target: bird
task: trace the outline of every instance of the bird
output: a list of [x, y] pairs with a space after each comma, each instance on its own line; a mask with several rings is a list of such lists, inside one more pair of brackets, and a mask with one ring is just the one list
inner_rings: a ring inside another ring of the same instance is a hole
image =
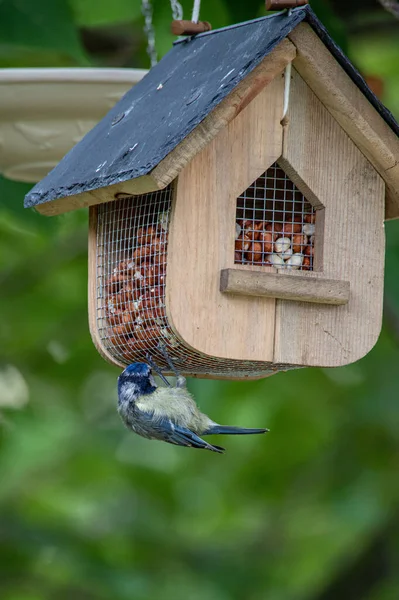
[[[201, 436], [217, 434], [259, 434], [268, 432], [268, 429], [261, 428], [254, 429], [220, 425], [200, 411], [187, 387], [185, 378], [176, 370], [169, 357], [165, 357], [170, 367], [176, 376], [176, 383], [172, 386], [158, 367], [153, 362], [151, 357], [147, 356], [147, 362], [139, 362], [133, 363], [126, 367], [118, 378], [118, 412], [126, 427], [144, 438], [163, 441], [171, 444], [207, 450], [218, 453], [225, 453], [225, 448], [206, 442]], [[160, 377], [166, 386], [157, 386], [153, 374], [153, 369]]]

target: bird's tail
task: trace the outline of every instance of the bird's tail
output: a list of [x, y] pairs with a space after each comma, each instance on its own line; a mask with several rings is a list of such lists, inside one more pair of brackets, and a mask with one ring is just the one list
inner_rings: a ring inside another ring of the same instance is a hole
[[204, 432], [203, 435], [220, 434], [247, 435], [245, 434], [260, 434], [265, 433], [269, 431], [268, 429], [254, 428], [243, 428], [231, 426], [213, 425]]

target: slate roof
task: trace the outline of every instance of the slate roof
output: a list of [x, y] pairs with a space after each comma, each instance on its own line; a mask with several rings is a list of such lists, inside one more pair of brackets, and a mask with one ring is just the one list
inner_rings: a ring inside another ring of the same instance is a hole
[[146, 175], [182, 141], [300, 22], [307, 21], [350, 77], [397, 135], [399, 135], [399, 127], [392, 115], [374, 95], [358, 72], [334, 42], [308, 5], [293, 10], [289, 16], [287, 11], [203, 34], [176, 43], [160, 62], [115, 105], [109, 112], [60, 162], [52, 171], [25, 196], [25, 207], [32, 207], [55, 199], [96, 189]]

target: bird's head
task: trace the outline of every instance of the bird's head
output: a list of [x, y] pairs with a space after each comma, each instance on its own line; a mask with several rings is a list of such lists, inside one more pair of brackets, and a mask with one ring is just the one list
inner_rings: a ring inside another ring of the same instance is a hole
[[118, 379], [118, 388], [120, 392], [123, 389], [130, 389], [135, 395], [150, 394], [157, 388], [154, 378], [153, 378], [150, 366], [145, 363], [133, 363], [124, 369]]
[[151, 368], [145, 363], [132, 363], [123, 370], [122, 374], [123, 376], [135, 378], [136, 377], [148, 377], [151, 373]]

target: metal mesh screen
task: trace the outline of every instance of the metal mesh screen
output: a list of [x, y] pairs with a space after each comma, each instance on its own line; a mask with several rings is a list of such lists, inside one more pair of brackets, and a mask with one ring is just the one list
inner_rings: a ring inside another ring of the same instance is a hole
[[285, 271], [296, 270], [308, 271], [313, 269], [314, 252], [315, 210], [278, 164], [274, 164], [248, 188], [237, 200], [236, 219], [235, 264], [244, 264], [272, 266]]
[[185, 374], [243, 378], [266, 375], [280, 370], [281, 366], [263, 362], [255, 362], [221, 359], [201, 354], [185, 346], [174, 334], [168, 322], [165, 310], [165, 290], [169, 219], [172, 198], [172, 185], [163, 190], [139, 196], [126, 197], [116, 201], [99, 205], [97, 212], [96, 276], [97, 299], [97, 329], [103, 346], [116, 361], [125, 365], [146, 360], [146, 352], [150, 353], [156, 363], [166, 369], [165, 359], [158, 348], [159, 341], [163, 344], [178, 369]]

